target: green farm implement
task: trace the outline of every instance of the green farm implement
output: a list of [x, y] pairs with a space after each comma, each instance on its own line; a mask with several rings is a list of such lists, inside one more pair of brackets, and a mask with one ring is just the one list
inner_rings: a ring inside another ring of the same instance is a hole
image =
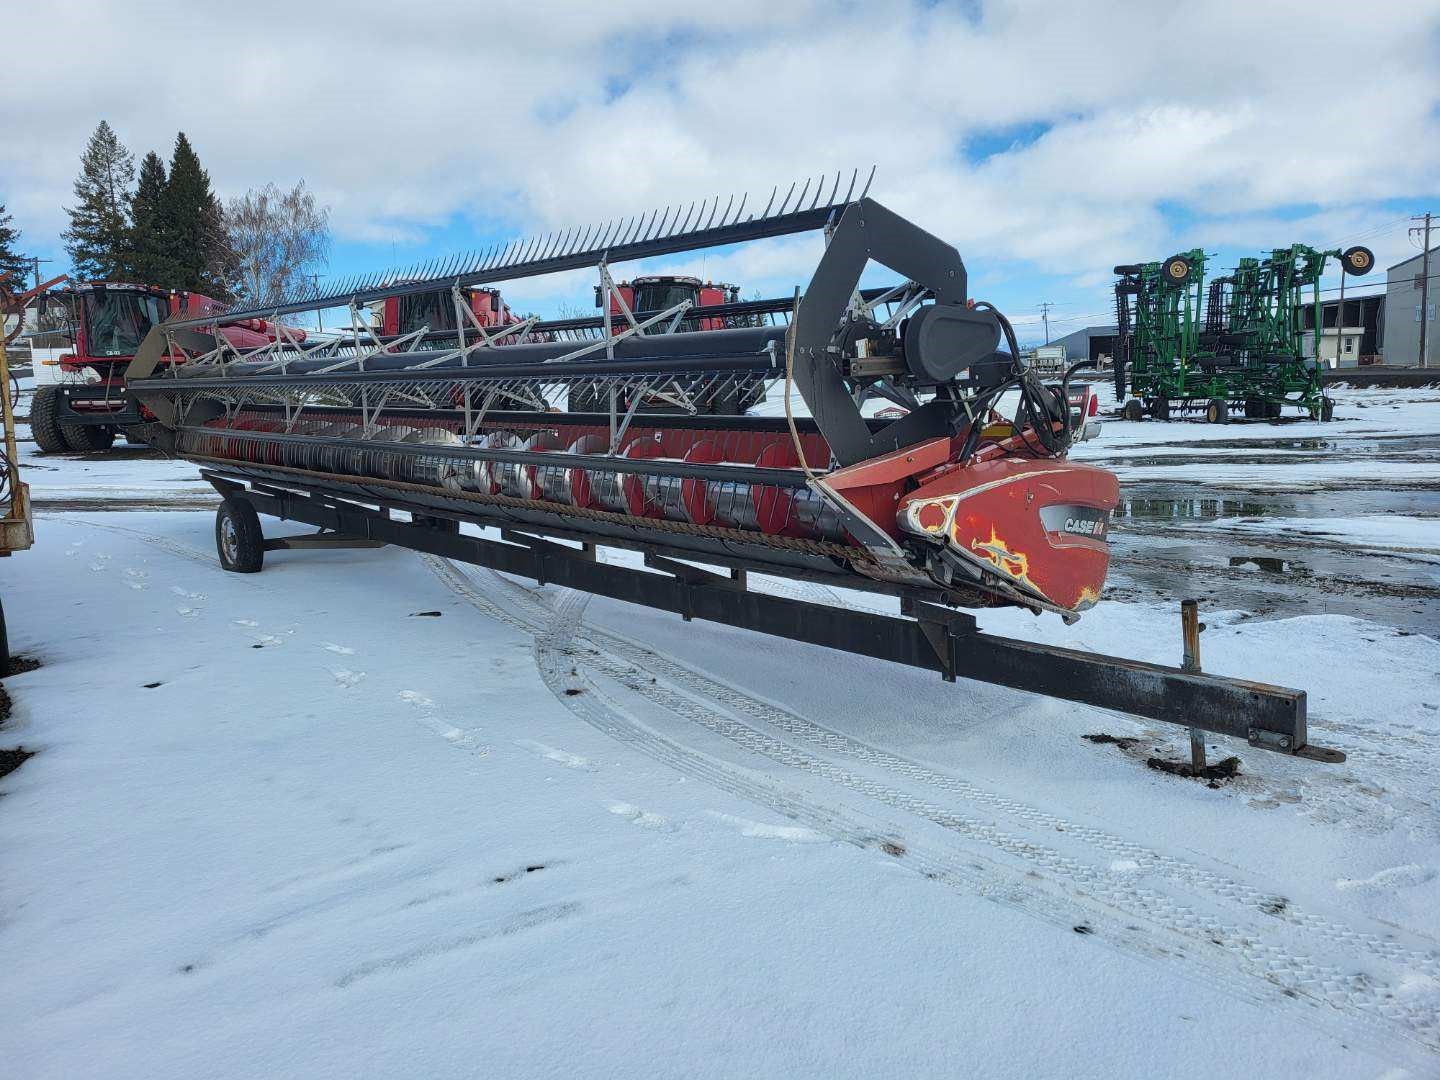
[[1333, 406], [1321, 388], [1318, 330], [1308, 355], [1302, 330], [1302, 311], [1307, 305], [1314, 308], [1313, 326], [1321, 327], [1319, 283], [1328, 259], [1339, 258], [1344, 274], [1362, 275], [1374, 268], [1374, 255], [1364, 247], [1321, 251], [1304, 245], [1272, 250], [1266, 259], [1244, 258], [1231, 274], [1204, 282], [1206, 254], [1198, 248], [1157, 263], [1117, 266], [1115, 291], [1118, 329], [1115, 363], [1116, 394], [1126, 419], [1169, 419], [1174, 411], [1203, 412], [1208, 422], [1221, 423], [1237, 412], [1254, 419], [1277, 419], [1288, 405], [1315, 419], [1330, 420]]

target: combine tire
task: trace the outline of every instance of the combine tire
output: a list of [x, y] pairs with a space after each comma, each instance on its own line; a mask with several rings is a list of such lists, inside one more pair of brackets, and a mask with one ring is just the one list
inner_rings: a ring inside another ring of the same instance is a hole
[[1206, 421], [1212, 424], [1222, 424], [1228, 421], [1228, 406], [1226, 401], [1222, 399], [1213, 399], [1208, 402], [1206, 413]]
[[147, 440], [142, 436], [145, 429], [145, 425], [128, 425], [122, 429], [123, 434], [126, 444], [132, 446], [149, 446]]
[[71, 424], [60, 426], [66, 443], [70, 449], [79, 452], [101, 452], [111, 448], [115, 439], [115, 432], [113, 428], [106, 425]]
[[251, 504], [242, 499], [225, 498], [217, 512], [215, 530], [217, 550], [222, 568], [235, 573], [254, 573], [262, 570], [264, 550], [263, 532], [256, 512]]
[[1141, 402], [1137, 399], [1131, 399], [1125, 403], [1122, 412], [1122, 416], [1125, 420], [1135, 422], [1144, 419], [1144, 408]]
[[70, 448], [58, 422], [56, 390], [49, 386], [36, 387], [32, 395], [30, 411], [30, 423], [32, 434], [38, 448], [47, 453], [64, 452]]

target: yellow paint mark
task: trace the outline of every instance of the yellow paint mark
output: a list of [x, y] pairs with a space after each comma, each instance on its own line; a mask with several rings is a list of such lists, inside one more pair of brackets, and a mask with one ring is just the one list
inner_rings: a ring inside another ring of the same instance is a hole
[[986, 542], [972, 539], [970, 547], [998, 570], [1015, 581], [1021, 582], [1042, 595], [1045, 594], [1028, 578], [1028, 557], [1025, 553], [1013, 551], [998, 535], [992, 523], [990, 540]]

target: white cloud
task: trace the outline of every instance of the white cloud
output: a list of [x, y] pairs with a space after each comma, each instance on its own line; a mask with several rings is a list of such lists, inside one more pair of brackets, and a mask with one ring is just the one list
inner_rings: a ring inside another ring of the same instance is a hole
[[[190, 135], [221, 194], [303, 177], [331, 209], [339, 238], [423, 248], [458, 222], [478, 232], [542, 231], [721, 192], [758, 189], [822, 170], [880, 163], [876, 196], [959, 247], [973, 276], [993, 283], [1039, 273], [1091, 287], [1114, 262], [1159, 256], [1212, 225], [1206, 242], [1289, 243], [1297, 228], [1356, 230], [1397, 215], [1377, 202], [1440, 195], [1440, 0], [1359, 5], [1233, 2], [985, 3], [977, 19], [955, 5], [732, 1], [722, 5], [506, 3], [471, 5], [414, 0], [400, 8], [370, 0], [340, 4], [185, 5], [66, 3], [9, 12], [5, 96], [0, 105], [0, 192], [31, 243], [55, 242], [84, 140], [103, 115], [133, 150], [168, 150], [177, 128]], [[786, 289], [813, 265], [814, 245], [796, 241], [682, 263], [713, 277]], [[978, 163], [966, 159], [967, 142], [1021, 123], [1045, 127], [1041, 137]], [[1294, 206], [1314, 208], [1300, 224], [1290, 220]]]

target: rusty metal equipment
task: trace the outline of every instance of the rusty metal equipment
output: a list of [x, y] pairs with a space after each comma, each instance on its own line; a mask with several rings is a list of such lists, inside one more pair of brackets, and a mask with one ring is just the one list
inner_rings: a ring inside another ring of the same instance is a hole
[[[0, 456], [0, 557], [7, 557], [14, 552], [30, 549], [34, 541], [33, 525], [28, 486], [21, 480], [18, 449], [15, 436], [14, 400], [12, 396], [12, 382], [4, 341], [0, 339], [0, 420], [3, 424], [3, 452]], [[2, 606], [0, 606], [0, 676], [10, 674], [10, 656], [7, 630]]]
[[[307, 522], [322, 530], [315, 543], [393, 543], [720, 623], [1126, 711], [1324, 760], [1334, 756], [1307, 745], [1304, 692], [995, 637], [981, 632], [963, 607], [1019, 606], [1073, 620], [1099, 600], [1110, 555], [1105, 534], [1119, 491], [1111, 473], [1065, 460], [1074, 433], [1065, 377], [1055, 391], [1022, 365], [1008, 319], [968, 294], [965, 264], [951, 247], [841, 181], [840, 176], [745, 216], [746, 199], [707, 203], [516, 244], [476, 256], [225, 311], [172, 318], [152, 331], [135, 356], [127, 386], [156, 421], [147, 435], [154, 444], [196, 462], [225, 499], [217, 518], [217, 549], [227, 570], [258, 571], [266, 550], [258, 513]], [[705, 329], [686, 298], [653, 313], [635, 313], [609, 270], [614, 263], [823, 228], [827, 247], [806, 289], [789, 303], [789, 320]], [[588, 264], [597, 266], [603, 316], [588, 338], [534, 337], [534, 318], [488, 328], [475, 318], [465, 290]], [[457, 316], [448, 341], [424, 328], [381, 342], [360, 321], [360, 306], [396, 293], [450, 288]], [[227, 325], [331, 306], [349, 308], [354, 333], [347, 343], [276, 340], [239, 351], [222, 334]], [[898, 596], [901, 618], [808, 603], [752, 592], [745, 583], [751, 570]], [[718, 400], [752, 400], [776, 394], [782, 416], [726, 415]], [[643, 551], [648, 572], [597, 561], [599, 545]], [[892, 287], [860, 291], [860, 276], [873, 261], [900, 278]], [[871, 397], [892, 403], [884, 419], [862, 408]], [[463, 533], [462, 523], [497, 528], [501, 538]]]

